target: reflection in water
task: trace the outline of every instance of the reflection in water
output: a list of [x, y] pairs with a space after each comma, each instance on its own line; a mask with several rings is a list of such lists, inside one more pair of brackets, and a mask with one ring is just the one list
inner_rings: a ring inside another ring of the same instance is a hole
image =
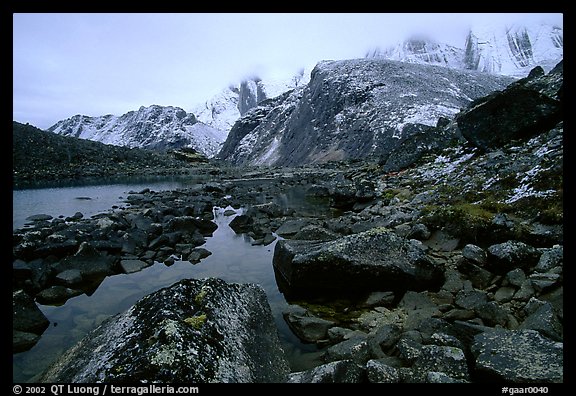
[[129, 181], [122, 179], [113, 185], [108, 179], [106, 184], [92, 185], [74, 185], [62, 187], [38, 188], [13, 190], [13, 229], [22, 228], [26, 222], [26, 218], [35, 214], [47, 214], [54, 217], [63, 216], [71, 216], [80, 211], [86, 218], [95, 214], [108, 211], [115, 205], [120, 207], [124, 205], [124, 200], [130, 190], [139, 191], [145, 188], [150, 188], [156, 191], [172, 190], [192, 186], [198, 184], [200, 179], [188, 177], [155, 178], [149, 179], [138, 178]]
[[120, 274], [105, 278], [91, 296], [83, 295], [71, 299], [61, 306], [39, 306], [52, 324], [44, 333], [38, 343], [29, 351], [13, 355], [13, 382], [35, 381], [35, 377], [45, 369], [60, 354], [109, 317], [126, 310], [139, 299], [161, 288], [166, 287], [184, 278], [195, 278], [218, 277], [228, 282], [259, 284], [266, 292], [284, 349], [294, 372], [315, 366], [318, 355], [315, 345], [302, 344], [290, 330], [281, 316], [288, 304], [278, 289], [275, 279], [272, 260], [275, 243], [267, 246], [252, 246], [250, 238], [245, 235], [236, 235], [228, 225], [234, 216], [223, 216], [224, 209], [215, 209], [215, 221], [219, 227], [204, 245], [213, 254], [194, 265], [186, 261], [177, 261], [169, 267], [161, 263], [157, 263], [139, 272], [131, 274]]

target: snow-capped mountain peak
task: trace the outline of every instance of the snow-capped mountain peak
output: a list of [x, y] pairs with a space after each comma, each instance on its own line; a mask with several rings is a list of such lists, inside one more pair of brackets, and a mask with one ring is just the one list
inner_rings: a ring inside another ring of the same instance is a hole
[[256, 76], [245, 79], [237, 85], [231, 85], [212, 98], [203, 103], [193, 106], [192, 111], [196, 116], [198, 120], [217, 129], [222, 131], [227, 135], [230, 130], [238, 119], [250, 110], [258, 105], [266, 99], [274, 98], [290, 90], [308, 83], [310, 79], [310, 70], [302, 69], [293, 75], [285, 78], [270, 78], [262, 79]]
[[136, 111], [131, 111], [121, 116], [108, 115], [93, 117], [82, 115], [76, 115], [68, 119], [60, 121], [48, 129], [48, 131], [67, 136], [72, 136], [114, 145], [155, 149], [164, 149], [186, 147], [191, 147], [208, 157], [214, 156], [218, 151], [221, 144], [226, 138], [226, 134], [219, 130], [198, 121], [194, 115], [178, 107], [152, 105], [147, 107], [142, 106]]
[[382, 58], [410, 63], [429, 64], [446, 67], [457, 68], [463, 68], [463, 61], [464, 50], [447, 44], [439, 43], [427, 37], [418, 37], [414, 36], [394, 46], [383, 49], [376, 48], [368, 52], [364, 57], [371, 58]]
[[429, 38], [413, 37], [397, 45], [382, 49], [376, 48], [366, 53], [365, 58], [380, 58], [401, 61], [411, 63], [430, 64], [458, 69], [472, 70], [515, 77], [525, 77], [533, 67], [540, 65], [548, 73], [563, 57], [563, 27], [546, 23], [514, 23], [509, 25], [493, 24], [471, 27], [466, 37], [462, 37], [463, 48], [436, 42]]

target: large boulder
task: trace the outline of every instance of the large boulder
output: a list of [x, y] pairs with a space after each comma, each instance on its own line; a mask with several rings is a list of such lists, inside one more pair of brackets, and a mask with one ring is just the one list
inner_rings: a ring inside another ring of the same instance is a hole
[[18, 290], [13, 292], [12, 304], [13, 308], [13, 318], [12, 322], [13, 328], [13, 351], [14, 353], [28, 350], [38, 342], [40, 336], [48, 327], [50, 323], [31, 297], [22, 290]]
[[394, 232], [381, 228], [376, 228], [357, 234], [350, 235], [331, 241], [324, 242], [314, 241], [286, 240], [279, 241], [275, 248], [273, 262], [277, 277], [286, 294], [303, 294], [329, 292], [349, 293], [377, 290], [421, 290], [438, 287], [443, 283], [443, 269], [427, 256], [420, 242], [399, 237]]
[[[461, 133], [469, 142], [478, 147], [486, 150], [498, 148], [514, 140], [526, 140], [538, 134], [548, 131], [563, 118], [561, 89], [563, 82], [563, 75], [562, 68], [545, 76], [535, 76], [512, 84], [505, 90], [474, 101], [463, 111], [456, 116], [456, 120]], [[551, 92], [541, 89], [544, 85], [554, 88]]]
[[210, 278], [206, 279], [186, 279], [143, 298], [127, 311], [109, 319], [60, 357], [42, 376], [41, 382], [187, 382], [198, 383], [221, 382], [285, 382], [289, 371], [265, 293], [258, 285], [227, 283], [220, 279]]
[[541, 335], [536, 330], [517, 330], [513, 331], [501, 329], [486, 331], [475, 336], [471, 349], [475, 357], [475, 368], [477, 376], [489, 380], [503, 380], [510, 383], [536, 383], [563, 382], [563, 343], [553, 341]]
[[80, 274], [83, 279], [96, 278], [103, 278], [109, 275], [113, 275], [115, 272], [114, 266], [116, 259], [112, 256], [107, 255], [98, 251], [90, 242], [82, 242], [76, 253], [72, 256], [66, 257], [52, 267], [57, 274], [67, 270], [79, 270]]

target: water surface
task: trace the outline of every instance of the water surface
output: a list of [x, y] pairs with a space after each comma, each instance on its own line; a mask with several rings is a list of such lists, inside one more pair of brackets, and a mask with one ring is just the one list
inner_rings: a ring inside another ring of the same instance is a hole
[[[50, 322], [50, 326], [43, 334], [39, 342], [31, 350], [13, 355], [13, 382], [35, 381], [37, 376], [58, 356], [110, 316], [123, 312], [144, 296], [185, 278], [217, 277], [229, 282], [259, 284], [266, 292], [279, 333], [282, 344], [294, 372], [315, 366], [318, 355], [316, 346], [302, 343], [289, 329], [281, 314], [289, 306], [276, 283], [272, 262], [273, 253], [276, 242], [266, 246], [252, 246], [250, 236], [236, 234], [228, 225], [234, 216], [241, 213], [241, 209], [231, 216], [224, 216], [224, 211], [229, 208], [214, 208], [215, 220], [219, 227], [203, 246], [213, 254], [194, 265], [186, 261], [176, 261], [171, 267], [159, 262], [139, 272], [131, 274], [122, 274], [106, 277], [91, 295], [84, 294], [70, 299], [62, 306], [39, 306]], [[127, 191], [148, 188], [158, 191], [188, 186], [181, 181], [155, 183], [83, 186], [14, 191], [14, 227], [31, 214], [46, 213], [56, 217], [61, 214], [68, 216], [80, 210], [85, 216], [110, 209], [112, 204], [121, 205]], [[301, 213], [329, 212], [327, 206], [306, 203], [304, 188], [296, 188], [273, 198], [280, 206], [298, 209]], [[74, 197], [90, 196], [91, 200], [74, 199]]]

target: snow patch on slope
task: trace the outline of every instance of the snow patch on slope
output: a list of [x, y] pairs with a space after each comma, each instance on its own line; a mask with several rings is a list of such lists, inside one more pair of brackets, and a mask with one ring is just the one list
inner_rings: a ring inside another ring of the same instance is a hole
[[47, 130], [51, 132], [66, 136], [73, 136], [79, 138], [101, 142], [107, 144], [136, 148], [162, 149], [190, 147], [210, 158], [214, 156], [227, 135], [207, 125], [198, 122], [194, 114], [188, 113], [179, 107], [153, 105], [148, 107], [143, 106], [137, 111], [131, 111], [121, 116], [108, 115], [97, 117], [77, 115], [65, 120], [60, 121]]

